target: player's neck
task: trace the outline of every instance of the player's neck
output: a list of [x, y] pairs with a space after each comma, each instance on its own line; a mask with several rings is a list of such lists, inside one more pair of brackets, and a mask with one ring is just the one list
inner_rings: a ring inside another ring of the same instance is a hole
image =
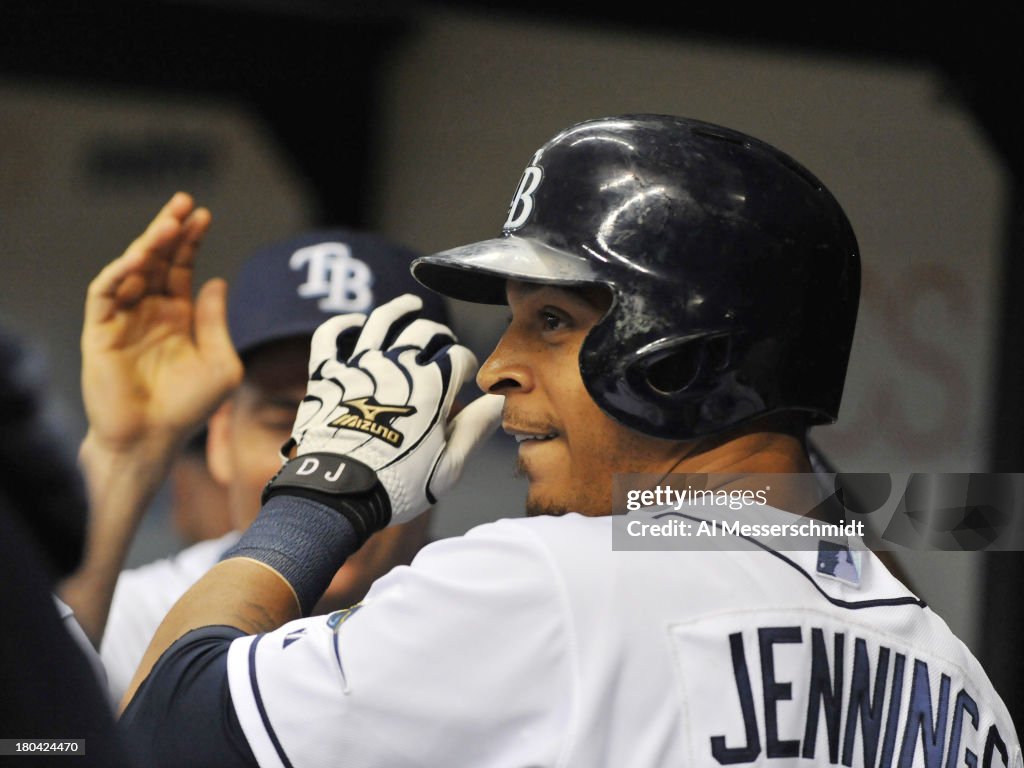
[[699, 441], [688, 443], [673, 472], [686, 473], [758, 474], [763, 473], [803, 473], [812, 471], [804, 439], [786, 433], [766, 432], [748, 432], [727, 441], [710, 444]]
[[718, 488], [759, 490], [765, 486], [763, 474], [785, 474], [793, 476], [792, 482], [774, 482], [768, 501], [770, 506], [800, 514], [816, 506], [816, 485], [801, 482], [800, 477], [812, 472], [804, 438], [789, 433], [764, 431], [745, 433], [727, 440], [684, 443], [683, 452], [674, 465], [660, 468], [664, 474], [683, 474], [712, 475], [707, 479]]

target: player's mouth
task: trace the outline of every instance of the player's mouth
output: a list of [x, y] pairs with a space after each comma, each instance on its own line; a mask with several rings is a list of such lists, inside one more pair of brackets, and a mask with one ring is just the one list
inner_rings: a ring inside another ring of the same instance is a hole
[[514, 437], [517, 443], [521, 443], [535, 441], [547, 441], [558, 437], [557, 433], [541, 434], [534, 434], [514, 433]]
[[560, 436], [557, 430], [545, 430], [543, 431], [518, 429], [509, 425], [502, 424], [503, 431], [504, 431], [515, 439], [519, 445], [550, 441]]

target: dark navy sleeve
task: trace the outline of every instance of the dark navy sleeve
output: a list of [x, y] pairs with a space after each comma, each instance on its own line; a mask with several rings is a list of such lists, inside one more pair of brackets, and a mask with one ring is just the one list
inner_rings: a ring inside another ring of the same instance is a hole
[[246, 635], [240, 629], [224, 626], [211, 626], [194, 630], [181, 637], [165, 651], [120, 718], [119, 727], [135, 752], [144, 757], [146, 766], [174, 768], [187, 765], [193, 768], [255, 768], [258, 764], [244, 735], [232, 704], [227, 673], [227, 653], [232, 640]]

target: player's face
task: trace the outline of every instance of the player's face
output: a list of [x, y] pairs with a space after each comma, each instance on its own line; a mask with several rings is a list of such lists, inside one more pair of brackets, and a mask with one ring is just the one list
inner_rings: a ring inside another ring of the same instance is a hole
[[211, 441], [210, 450], [211, 470], [216, 478], [227, 487], [232, 521], [236, 529], [241, 530], [247, 527], [256, 516], [261, 506], [260, 499], [264, 486], [280, 467], [279, 450], [290, 435], [297, 407], [305, 393], [308, 344], [299, 339], [270, 345], [258, 351], [246, 360], [246, 373], [243, 383], [231, 399], [211, 421]]
[[478, 383], [484, 391], [504, 395], [503, 429], [518, 440], [519, 466], [529, 481], [527, 514], [560, 514], [573, 511], [588, 515], [610, 514], [613, 477], [615, 473], [664, 471], [678, 459], [679, 444], [648, 437], [623, 427], [600, 410], [585, 389], [579, 370], [579, 350], [588, 331], [603, 315], [611, 301], [606, 291], [599, 289], [571, 290], [509, 281], [507, 293], [512, 315], [508, 328], [478, 374]]

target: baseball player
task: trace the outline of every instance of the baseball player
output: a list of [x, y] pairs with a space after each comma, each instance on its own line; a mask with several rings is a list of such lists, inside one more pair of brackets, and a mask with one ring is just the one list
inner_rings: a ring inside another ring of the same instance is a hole
[[[705, 549], [632, 551], [611, 546], [622, 511], [613, 502], [614, 475], [725, 477], [712, 490], [742, 493], [751, 477], [813, 477], [805, 446], [807, 429], [837, 418], [860, 294], [858, 245], [842, 209], [818, 179], [789, 157], [752, 137], [699, 121], [660, 115], [626, 115], [578, 123], [552, 138], [533, 155], [518, 185], [500, 237], [419, 259], [413, 273], [423, 284], [458, 299], [509, 304], [510, 325], [476, 377], [485, 394], [448, 421], [452, 393], [478, 366], [446, 328], [417, 317], [420, 300], [401, 296], [367, 316], [338, 315], [312, 337], [308, 390], [259, 517], [228, 554], [169, 612], [137, 673], [122, 725], [159, 765], [278, 766], [679, 766], [684, 765], [1021, 766], [1020, 744], [1009, 714], [977, 661], [941, 620], [852, 538], [813, 538], [814, 549], [780, 549], [746, 533], [725, 534]], [[528, 480], [527, 517], [496, 521], [424, 548], [412, 563], [377, 580], [360, 606], [325, 617], [305, 617], [334, 570], [372, 531], [419, 514], [455, 483], [466, 454], [497, 422], [518, 444], [520, 466]], [[750, 515], [767, 524], [790, 525], [805, 510], [802, 486], [780, 483]], [[709, 509], [691, 503], [679, 514], [697, 524]]]
[[[158, 294], [133, 306], [148, 332], [137, 339], [108, 323], [88, 322], [83, 338], [84, 394], [90, 417], [90, 433], [83, 453], [94, 487], [103, 485], [102, 467], [131, 462], [128, 487], [119, 487], [116, 498], [102, 496], [97, 504], [85, 574], [94, 578], [70, 593], [78, 615], [98, 616], [104, 595], [111, 604], [99, 649], [113, 700], [119, 703], [161, 619], [183, 592], [214, 564], [258, 513], [262, 488], [279, 467], [278, 449], [289, 436], [297, 407], [305, 391], [310, 336], [323, 321], [340, 312], [367, 311], [393, 297], [417, 289], [426, 294], [425, 314], [442, 323], [448, 320], [442, 298], [420, 288], [408, 271], [416, 251], [372, 233], [332, 229], [307, 232], [260, 247], [244, 261], [227, 295], [226, 323], [207, 309], [206, 332], [194, 334], [207, 358], [190, 367], [193, 352], [188, 313], [170, 314], [190, 300], [184, 280], [177, 288], [181, 296]], [[208, 463], [213, 479], [226, 491], [227, 509], [210, 513], [230, 520], [229, 531], [185, 548], [173, 556], [117, 573], [133, 529], [154, 490], [168, 477], [170, 458], [203, 415], [214, 407], [207, 424]], [[325, 612], [357, 602], [375, 578], [397, 564], [407, 563], [427, 539], [429, 518], [422, 517], [374, 536], [337, 574], [317, 610]], [[187, 195], [176, 196], [126, 255], [129, 259], [148, 251], [168, 255], [195, 249], [209, 218]], [[124, 394], [142, 392], [152, 382], [172, 382], [176, 385], [152, 389], [151, 414], [144, 418], [147, 408]], [[142, 423], [134, 437], [117, 441], [119, 431], [133, 417]], [[117, 577], [112, 596], [95, 576]], [[232, 379], [239, 358], [245, 370], [237, 387]], [[218, 406], [229, 385], [232, 393]], [[93, 637], [101, 632], [92, 621]]]

